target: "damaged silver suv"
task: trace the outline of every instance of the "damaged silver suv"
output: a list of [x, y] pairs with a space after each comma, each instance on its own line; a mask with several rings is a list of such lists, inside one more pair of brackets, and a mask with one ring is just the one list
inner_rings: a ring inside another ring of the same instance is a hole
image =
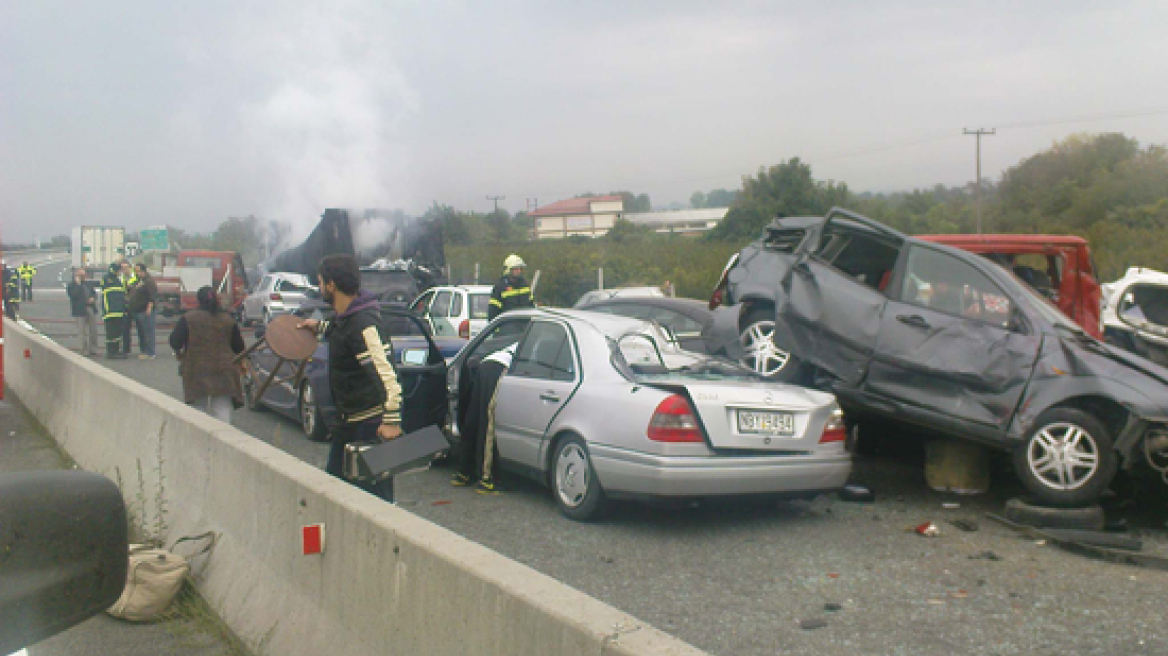
[[861, 215], [835, 208], [824, 217], [779, 218], [768, 226], [763, 237], [731, 258], [711, 299], [711, 307], [725, 305], [715, 313], [720, 340], [739, 359], [778, 354], [783, 363], [775, 373], [786, 379], [811, 372], [836, 394], [850, 421], [878, 415], [1012, 452], [1019, 477], [1029, 490], [1049, 505], [1070, 507], [1092, 503], [1107, 489], [1119, 466], [1129, 468], [1142, 460], [1163, 473], [1168, 471], [1168, 369], [1096, 340], [1002, 266], [986, 258], [954, 248], [909, 237]]

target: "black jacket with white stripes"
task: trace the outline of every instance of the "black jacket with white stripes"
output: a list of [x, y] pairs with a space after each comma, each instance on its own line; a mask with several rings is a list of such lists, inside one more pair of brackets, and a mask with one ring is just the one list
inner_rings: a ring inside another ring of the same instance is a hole
[[382, 423], [400, 425], [401, 393], [397, 374], [391, 362], [393, 350], [391, 341], [381, 318], [377, 297], [362, 290], [344, 313], [321, 325], [329, 346], [330, 385], [333, 398], [342, 420], [347, 423], [357, 423], [382, 414]]

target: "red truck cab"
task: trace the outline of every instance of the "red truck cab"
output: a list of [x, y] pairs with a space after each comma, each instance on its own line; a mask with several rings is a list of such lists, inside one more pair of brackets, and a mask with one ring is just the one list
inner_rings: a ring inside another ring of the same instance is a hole
[[1101, 289], [1087, 241], [1076, 236], [1000, 234], [984, 235], [917, 235], [920, 239], [951, 246], [987, 257], [1013, 272], [1017, 277], [1048, 299], [1092, 336], [1102, 339], [1101, 314]]
[[196, 294], [199, 286], [209, 283], [219, 294], [221, 306], [226, 310], [234, 312], [247, 295], [247, 280], [241, 256], [237, 253], [227, 251], [185, 250], [173, 255], [163, 257], [163, 275], [155, 279], [159, 288], [160, 304], [163, 315], [178, 314], [197, 307]]

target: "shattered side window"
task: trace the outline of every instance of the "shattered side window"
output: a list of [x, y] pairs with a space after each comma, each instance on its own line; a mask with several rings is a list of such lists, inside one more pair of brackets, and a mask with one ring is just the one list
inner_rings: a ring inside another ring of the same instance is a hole
[[1008, 326], [1013, 310], [1013, 302], [998, 286], [982, 273], [970, 265], [948, 254], [915, 245], [910, 252], [900, 296], [902, 301], [924, 306], [939, 312], [990, 323], [1004, 327]]

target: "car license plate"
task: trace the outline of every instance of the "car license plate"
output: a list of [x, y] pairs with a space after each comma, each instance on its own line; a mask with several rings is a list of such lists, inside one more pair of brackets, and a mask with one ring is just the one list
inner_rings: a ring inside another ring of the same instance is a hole
[[737, 415], [738, 428], [740, 433], [758, 433], [790, 435], [794, 433], [794, 422], [793, 415], [789, 413], [756, 411], [738, 410]]

